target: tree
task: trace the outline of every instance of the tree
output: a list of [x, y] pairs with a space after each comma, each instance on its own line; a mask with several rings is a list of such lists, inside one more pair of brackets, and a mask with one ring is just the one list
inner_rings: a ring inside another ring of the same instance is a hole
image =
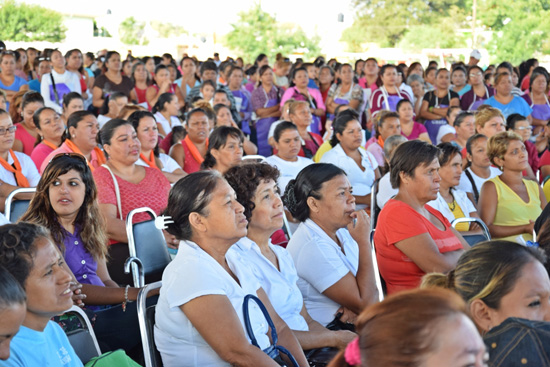
[[309, 38], [299, 26], [278, 23], [274, 16], [262, 10], [260, 4], [256, 4], [248, 11], [239, 13], [239, 18], [238, 22], [232, 25], [232, 30], [228, 33], [224, 39], [224, 44], [248, 60], [253, 60], [259, 53], [264, 53], [271, 57], [275, 56], [278, 53], [289, 54], [295, 52], [302, 53], [306, 56], [316, 55], [320, 50], [318, 45], [319, 41], [318, 37]]
[[171, 23], [152, 21], [151, 26], [154, 30], [158, 32], [160, 38], [165, 38], [176, 37], [182, 34], [189, 34], [182, 26], [175, 25]]
[[37, 5], [32, 5], [23, 3], [19, 4], [12, 0], [0, 1], [0, 39], [18, 42], [19, 41], [42, 41], [59, 42], [64, 40], [66, 29], [63, 25], [63, 18], [61, 14], [52, 10], [47, 9]]
[[137, 21], [134, 17], [127, 18], [120, 24], [119, 29], [120, 40], [124, 43], [130, 45], [146, 45], [150, 42], [144, 37], [145, 27], [145, 22], [141, 22]]

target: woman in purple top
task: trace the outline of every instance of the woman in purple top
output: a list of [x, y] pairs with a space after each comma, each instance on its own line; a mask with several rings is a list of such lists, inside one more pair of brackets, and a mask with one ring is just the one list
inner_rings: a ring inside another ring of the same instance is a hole
[[84, 157], [76, 153], [62, 153], [55, 156], [46, 167], [36, 189], [36, 193], [27, 211], [20, 220], [42, 225], [51, 231], [53, 241], [63, 253], [67, 268], [73, 274], [77, 282], [82, 284], [83, 301], [88, 305], [85, 309], [91, 317], [95, 317], [94, 329], [99, 341], [110, 350], [121, 348], [128, 350], [140, 344], [135, 303], [128, 303], [137, 299], [138, 288], [120, 288], [110, 277], [106, 266], [107, 244], [106, 228], [99, 211], [97, 200], [97, 190], [92, 174]]

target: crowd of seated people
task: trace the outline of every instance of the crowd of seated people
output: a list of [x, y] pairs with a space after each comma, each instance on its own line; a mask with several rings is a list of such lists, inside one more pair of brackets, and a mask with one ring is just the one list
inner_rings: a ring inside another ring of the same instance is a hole
[[[365, 366], [521, 365], [523, 358], [539, 366], [550, 346], [533, 354], [526, 339], [507, 347], [507, 339], [526, 330], [550, 331], [550, 289], [545, 252], [550, 247], [545, 192], [550, 192], [549, 73], [533, 59], [516, 68], [507, 62], [487, 68], [494, 76], [486, 79], [475, 50], [468, 62], [398, 65], [371, 58], [350, 63], [319, 57], [312, 62], [260, 55], [248, 65], [240, 58], [198, 60], [185, 54], [178, 65], [172, 56], [137, 58], [102, 49], [96, 61], [79, 51], [20, 49], [0, 52], [0, 339], [0, 366], [83, 365], [64, 332], [51, 319], [76, 305], [85, 309], [103, 352], [121, 349], [143, 364], [136, 301], [140, 290], [123, 268], [130, 254], [127, 217], [135, 209], [149, 207], [159, 218], [156, 225], [174, 258], [163, 271], [147, 281], [163, 280], [160, 290], [149, 295], [148, 302], [156, 305], [153, 343], [165, 366], [274, 366], [292, 362], [288, 356], [265, 354], [277, 335], [279, 345], [289, 350], [298, 365]], [[4, 211], [6, 198], [20, 187], [11, 201], [28, 201], [27, 211], [16, 219]], [[138, 213], [130, 225], [151, 219], [147, 213]], [[470, 245], [471, 235], [486, 237], [487, 241]], [[257, 297], [266, 311], [249, 302], [249, 294]], [[452, 222], [461, 218], [474, 218], [478, 224]]]

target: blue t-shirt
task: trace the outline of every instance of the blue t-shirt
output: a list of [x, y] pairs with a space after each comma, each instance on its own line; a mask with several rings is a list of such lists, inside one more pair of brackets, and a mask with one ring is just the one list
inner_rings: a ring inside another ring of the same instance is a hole
[[314, 79], [309, 79], [308, 86], [306, 87], [311, 88], [313, 88], [319, 90], [319, 88]]
[[523, 98], [515, 96], [508, 104], [502, 104], [496, 100], [494, 96], [493, 96], [483, 102], [485, 104], [500, 110], [504, 116], [505, 119], [510, 115], [514, 113], [520, 114], [526, 117], [532, 114], [532, 109]]
[[[7, 86], [2, 83], [2, 81], [0, 81], [0, 89], [18, 92], [23, 85], [27, 84], [27, 82], [22, 78], [16, 75], [14, 81], [11, 85]], [[6, 110], [9, 110], [9, 102], [6, 102]]]
[[13, 339], [10, 346], [11, 351], [10, 358], [6, 361], [0, 361], [0, 366], [37, 367], [83, 367], [82, 363], [76, 354], [66, 335], [59, 325], [50, 320], [43, 332], [36, 331], [23, 326]]
[[29, 87], [29, 91], [30, 90], [36, 91], [40, 93], [41, 84], [39, 80], [38, 79], [34, 79], [28, 82]]

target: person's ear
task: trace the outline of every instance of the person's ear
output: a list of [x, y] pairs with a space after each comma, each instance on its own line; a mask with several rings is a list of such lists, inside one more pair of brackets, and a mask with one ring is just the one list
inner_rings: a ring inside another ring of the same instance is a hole
[[488, 332], [493, 326], [497, 326], [494, 316], [494, 310], [487, 306], [484, 301], [477, 299], [473, 300], [469, 306], [470, 310], [470, 315], [482, 335]]
[[504, 159], [499, 157], [495, 157], [493, 160], [497, 167], [502, 170], [503, 165], [504, 163]]
[[320, 211], [320, 207], [318, 201], [314, 197], [310, 196], [311, 197], [308, 197], [306, 202], [311, 212], [313, 212], [317, 213]]
[[110, 157], [111, 153], [110, 155], [111, 151], [110, 150], [111, 148], [109, 144], [103, 144], [103, 149]]
[[217, 161], [218, 161], [220, 156], [220, 152], [216, 149], [212, 149], [211, 148], [210, 153], [216, 160]]
[[411, 179], [411, 177], [404, 172], [402, 171], [399, 172], [400, 181], [405, 184], [408, 184]]
[[189, 214], [189, 222], [192, 228], [197, 231], [200, 232], [206, 232], [206, 226], [203, 219], [204, 219], [201, 215], [195, 212], [193, 212]]

